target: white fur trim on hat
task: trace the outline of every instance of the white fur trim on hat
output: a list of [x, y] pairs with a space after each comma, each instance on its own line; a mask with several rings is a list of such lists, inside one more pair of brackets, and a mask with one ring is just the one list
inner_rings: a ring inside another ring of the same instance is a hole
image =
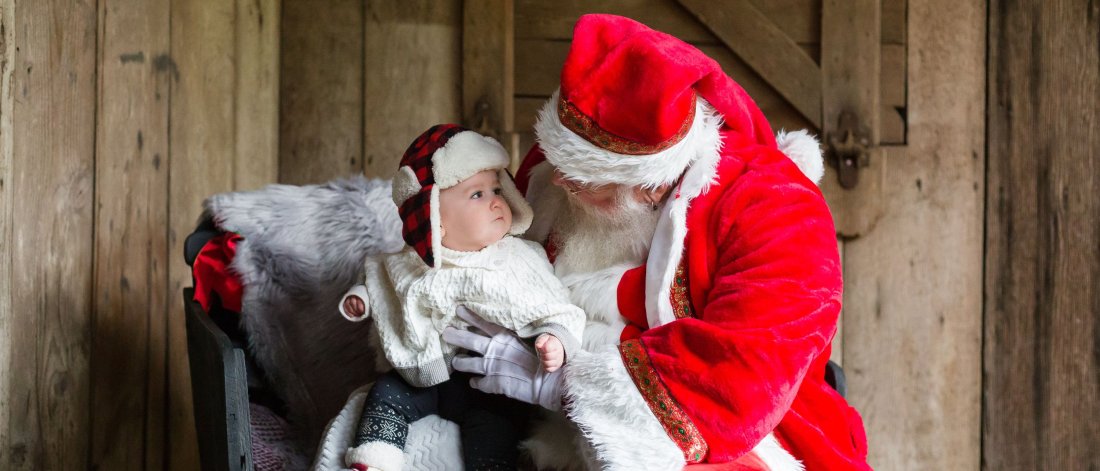
[[820, 183], [825, 171], [821, 147], [819, 141], [806, 130], [800, 130], [789, 132], [781, 130], [776, 136], [777, 148], [791, 159], [809, 180], [816, 184]]
[[560, 91], [556, 91], [539, 112], [539, 118], [535, 125], [538, 142], [548, 161], [570, 179], [583, 184], [623, 184], [632, 186], [655, 187], [675, 182], [691, 164], [702, 155], [716, 154], [720, 151], [722, 116], [702, 98], [697, 99], [695, 117], [690, 129], [681, 141], [658, 153], [646, 155], [623, 155], [598, 147], [564, 126], [558, 117], [557, 106]]
[[506, 168], [510, 160], [507, 152], [499, 142], [492, 138], [473, 131], [464, 131], [453, 135], [443, 146], [432, 154], [432, 170], [436, 184], [441, 189], [449, 188], [478, 173], [485, 170]]

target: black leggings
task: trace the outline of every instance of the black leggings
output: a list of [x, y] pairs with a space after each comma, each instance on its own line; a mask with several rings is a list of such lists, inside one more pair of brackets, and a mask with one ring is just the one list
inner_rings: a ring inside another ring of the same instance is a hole
[[455, 372], [448, 381], [431, 387], [419, 388], [410, 386], [394, 371], [380, 377], [368, 394], [353, 446], [379, 441], [404, 449], [409, 424], [428, 415], [436, 414], [459, 425], [465, 469], [476, 471], [515, 470], [517, 465], [519, 439], [526, 435], [526, 425], [534, 410], [532, 406], [500, 395], [487, 394], [469, 387], [469, 375]]

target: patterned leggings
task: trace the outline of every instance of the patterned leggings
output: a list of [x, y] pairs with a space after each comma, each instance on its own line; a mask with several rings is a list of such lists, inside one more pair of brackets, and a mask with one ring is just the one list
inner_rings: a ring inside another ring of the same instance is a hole
[[468, 375], [456, 372], [448, 381], [431, 387], [421, 388], [410, 386], [395, 371], [378, 378], [368, 395], [353, 446], [369, 442], [382, 441], [403, 450], [407, 436], [409, 424], [427, 415], [436, 414], [459, 425], [465, 469], [475, 471], [515, 470], [517, 466], [519, 439], [525, 435], [528, 420], [534, 411], [532, 406], [498, 395], [491, 395], [470, 388]]

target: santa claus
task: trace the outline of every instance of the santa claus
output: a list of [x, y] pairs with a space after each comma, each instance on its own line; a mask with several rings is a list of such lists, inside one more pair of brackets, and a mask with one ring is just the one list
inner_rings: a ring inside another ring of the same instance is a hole
[[474, 386], [560, 411], [580, 438], [580, 448], [535, 440], [531, 449], [539, 468], [570, 468], [578, 452], [585, 463], [606, 469], [676, 469], [717, 464], [717, 469], [869, 469], [861, 417], [823, 379], [841, 305], [841, 269], [830, 211], [815, 183], [823, 173], [817, 141], [804, 132], [774, 135], [762, 113], [745, 91], [697, 48], [629, 19], [610, 15], [587, 15], [578, 20], [558, 90], [542, 109], [536, 126], [537, 140], [516, 177], [535, 209], [536, 219], [527, 236], [545, 243], [556, 271], [589, 317], [583, 347], [559, 372], [549, 374], [538, 368], [538, 360], [512, 333], [470, 317], [483, 332], [454, 332], [449, 339], [478, 353], [454, 364], [459, 369], [483, 375]]

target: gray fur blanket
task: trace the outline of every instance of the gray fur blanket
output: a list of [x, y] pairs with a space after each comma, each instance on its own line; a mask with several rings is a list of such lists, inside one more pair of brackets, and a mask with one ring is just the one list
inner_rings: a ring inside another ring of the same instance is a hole
[[[366, 255], [397, 251], [403, 247], [400, 218], [391, 197], [390, 181], [356, 178], [310, 186], [272, 185], [257, 191], [218, 194], [204, 201], [204, 218], [212, 218], [218, 227], [244, 236], [232, 265], [243, 281], [242, 326], [249, 338], [251, 352], [288, 408], [288, 418], [307, 442], [317, 441], [327, 421], [337, 415], [353, 390], [373, 380], [378, 371], [388, 368], [367, 335], [371, 323], [350, 323], [338, 314], [337, 304], [346, 290], [361, 278]], [[306, 454], [314, 444], [306, 443]]]

